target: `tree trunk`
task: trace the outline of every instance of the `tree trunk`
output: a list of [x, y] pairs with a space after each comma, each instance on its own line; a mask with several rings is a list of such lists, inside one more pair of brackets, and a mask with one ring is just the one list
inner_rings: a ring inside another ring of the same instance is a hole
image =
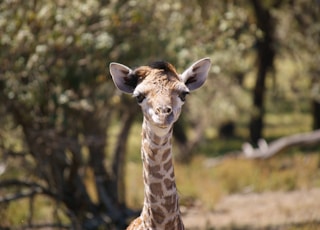
[[118, 204], [124, 207], [126, 206], [125, 203], [125, 197], [126, 193], [125, 184], [124, 177], [125, 179], [125, 162], [126, 148], [130, 131], [133, 123], [135, 119], [137, 113], [137, 109], [135, 108], [130, 108], [132, 109], [128, 109], [127, 114], [124, 115], [122, 121], [122, 127], [118, 136], [113, 156], [112, 168], [114, 179], [115, 185], [114, 183], [115, 189], [114, 188], [113, 191], [117, 191], [117, 195], [116, 198], [118, 202]]
[[257, 143], [257, 141], [262, 137], [263, 125], [264, 127], [263, 120], [265, 112], [264, 104], [265, 86], [265, 82], [268, 71], [273, 68], [273, 64], [275, 53], [273, 46], [274, 39], [273, 38], [274, 28], [274, 24], [271, 16], [269, 10], [263, 7], [261, 1], [257, 0], [252, 0], [252, 2], [257, 21], [258, 28], [263, 32], [262, 38], [257, 38], [257, 44], [256, 42], [257, 49], [258, 69], [255, 86], [253, 93], [253, 111], [249, 127], [250, 133], [250, 138], [253, 143]]
[[98, 198], [99, 205], [101, 213], [107, 213], [113, 223], [120, 229], [125, 228], [126, 224], [126, 209], [125, 205], [119, 203], [118, 195], [119, 191], [117, 186], [113, 186], [118, 183], [118, 178], [115, 177], [106, 170], [105, 163], [106, 132], [107, 128], [105, 127], [109, 125], [99, 123], [97, 118], [92, 114], [88, 114], [84, 119], [85, 134], [86, 140], [90, 155], [89, 162], [88, 162], [90, 167], [94, 173], [95, 184]]
[[311, 109], [313, 121], [312, 127], [314, 131], [315, 130], [320, 129], [320, 101], [319, 97], [320, 93], [320, 69], [318, 70], [319, 67], [316, 67], [310, 71], [312, 79], [311, 82], [311, 90], [312, 94], [311, 101]]
[[318, 101], [314, 100], [312, 100], [312, 106], [313, 122], [313, 129], [315, 130], [320, 129], [320, 103]]
[[186, 125], [184, 123], [183, 118], [183, 114], [178, 121], [174, 124], [173, 135], [177, 144], [179, 151], [176, 155], [175, 159], [179, 162], [182, 163], [188, 163], [192, 160], [193, 154], [193, 152], [196, 147], [198, 143], [200, 143], [203, 138], [205, 126], [204, 122], [199, 122], [196, 126], [192, 127], [193, 131], [192, 130], [193, 133], [192, 138], [188, 137], [186, 133], [187, 133]]

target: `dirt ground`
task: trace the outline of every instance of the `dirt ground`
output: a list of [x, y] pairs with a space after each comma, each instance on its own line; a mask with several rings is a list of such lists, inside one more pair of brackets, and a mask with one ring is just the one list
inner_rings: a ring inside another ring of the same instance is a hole
[[[218, 203], [213, 211], [205, 211], [199, 205], [187, 211], [183, 212], [183, 219], [186, 229], [195, 230], [218, 229], [289, 229], [295, 226], [295, 229], [320, 229], [320, 188], [312, 188], [314, 189], [286, 192], [268, 192], [260, 194], [252, 193], [231, 195], [224, 198]], [[307, 223], [309, 227], [305, 227]]]

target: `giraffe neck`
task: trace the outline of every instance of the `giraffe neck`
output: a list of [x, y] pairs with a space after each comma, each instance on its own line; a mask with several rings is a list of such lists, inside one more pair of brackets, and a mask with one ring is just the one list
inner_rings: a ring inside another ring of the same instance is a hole
[[179, 203], [178, 205], [179, 198], [177, 192], [174, 173], [174, 169], [172, 159], [172, 146], [171, 142], [172, 134], [172, 127], [170, 127], [165, 130], [156, 130], [150, 126], [146, 120], [144, 119], [142, 130], [142, 146], [141, 151], [143, 163], [144, 193], [145, 191], [144, 206], [141, 215], [142, 222], [146, 230], [147, 229], [177, 229], [181, 230], [184, 229], [180, 216]]

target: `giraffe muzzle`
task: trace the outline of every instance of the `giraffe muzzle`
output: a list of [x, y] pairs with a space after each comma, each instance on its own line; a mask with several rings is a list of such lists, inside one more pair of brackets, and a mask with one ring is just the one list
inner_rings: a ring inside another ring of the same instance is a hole
[[160, 106], [156, 108], [155, 113], [159, 116], [167, 116], [171, 114], [172, 112], [173, 111], [171, 106]]

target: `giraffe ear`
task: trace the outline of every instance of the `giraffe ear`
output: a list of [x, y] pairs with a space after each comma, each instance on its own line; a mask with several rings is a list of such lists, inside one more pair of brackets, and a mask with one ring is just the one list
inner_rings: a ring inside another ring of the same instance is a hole
[[202, 86], [204, 83], [207, 77], [211, 64], [211, 60], [208, 58], [204, 58], [199, 60], [193, 64], [180, 75], [182, 76], [180, 76], [182, 80], [191, 91], [196, 89]]
[[134, 90], [137, 84], [137, 82], [136, 78], [132, 73], [133, 71], [128, 67], [124, 65], [118, 63], [112, 62], [109, 66], [109, 70], [112, 77], [114, 83], [118, 89], [125, 93], [129, 93], [129, 94], [133, 93]]

